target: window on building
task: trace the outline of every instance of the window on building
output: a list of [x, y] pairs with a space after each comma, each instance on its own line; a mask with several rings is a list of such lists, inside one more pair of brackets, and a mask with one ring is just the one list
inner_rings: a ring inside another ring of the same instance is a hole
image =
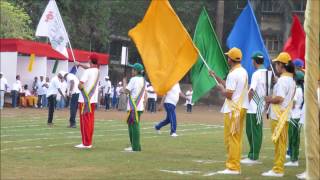
[[240, 10], [244, 9], [247, 3], [247, 0], [237, 0], [236, 5], [238, 6], [236, 8]]
[[262, 12], [280, 12], [280, 4], [278, 0], [265, 0], [267, 1], [262, 1]]
[[269, 52], [278, 52], [280, 49], [280, 41], [278, 37], [279, 36], [267, 36], [265, 39], [265, 44]]
[[294, 11], [300, 12], [304, 12], [306, 8], [306, 4], [307, 0], [293, 0], [293, 7]]

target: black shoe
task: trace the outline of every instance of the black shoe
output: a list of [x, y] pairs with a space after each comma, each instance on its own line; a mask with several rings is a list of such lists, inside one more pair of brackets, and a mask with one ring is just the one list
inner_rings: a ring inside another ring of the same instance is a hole
[[69, 126], [67, 127], [69, 128], [76, 128], [76, 125], [71, 125]]

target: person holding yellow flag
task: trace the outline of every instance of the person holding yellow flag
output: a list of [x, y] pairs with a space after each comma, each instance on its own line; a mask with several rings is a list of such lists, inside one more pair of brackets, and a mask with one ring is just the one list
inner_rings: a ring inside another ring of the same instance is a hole
[[284, 164], [286, 157], [286, 152], [288, 132], [288, 128], [289, 114], [293, 106], [293, 99], [295, 94], [296, 84], [293, 78], [295, 70], [294, 65], [289, 54], [285, 52], [281, 52], [276, 59], [274, 59], [276, 70], [280, 77], [277, 81], [274, 87], [273, 92], [273, 96], [266, 96], [265, 98], [266, 104], [271, 106], [270, 119], [271, 117], [272, 140], [275, 146], [274, 165], [272, 170], [262, 173], [262, 176], [281, 177], [284, 175]]
[[227, 174], [236, 175], [240, 174], [241, 170], [240, 165], [241, 152], [242, 148], [242, 142], [243, 124], [248, 106], [248, 100], [247, 96], [248, 90], [248, 75], [245, 69], [241, 65], [240, 63], [242, 59], [242, 53], [239, 48], [233, 47], [226, 53], [225, 53], [228, 57], [228, 63], [231, 69], [225, 81], [218, 77], [213, 71], [209, 71], [209, 74], [217, 80], [219, 84], [218, 87], [222, 95], [226, 97], [225, 102], [223, 106], [221, 111], [224, 115], [224, 141], [227, 153], [226, 168], [225, 170], [216, 172], [219, 174]]

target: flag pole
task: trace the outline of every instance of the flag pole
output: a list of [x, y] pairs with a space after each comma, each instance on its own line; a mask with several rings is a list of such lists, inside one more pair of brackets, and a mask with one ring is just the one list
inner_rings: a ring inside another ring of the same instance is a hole
[[[198, 53], [200, 57], [200, 58], [203, 62], [209, 71], [213, 71], [208, 65], [203, 57], [199, 51], [198, 52]], [[213, 77], [214, 79], [219, 86], [220, 84], [214, 76]]]

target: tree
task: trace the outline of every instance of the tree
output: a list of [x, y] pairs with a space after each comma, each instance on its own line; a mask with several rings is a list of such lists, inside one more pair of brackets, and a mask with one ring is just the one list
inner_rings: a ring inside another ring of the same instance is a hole
[[0, 38], [16, 38], [29, 39], [33, 39], [34, 37], [32, 29], [30, 28], [31, 20], [29, 16], [25, 11], [24, 9], [14, 5], [6, 1], [0, 1], [0, 20], [1, 24], [0, 33]]

